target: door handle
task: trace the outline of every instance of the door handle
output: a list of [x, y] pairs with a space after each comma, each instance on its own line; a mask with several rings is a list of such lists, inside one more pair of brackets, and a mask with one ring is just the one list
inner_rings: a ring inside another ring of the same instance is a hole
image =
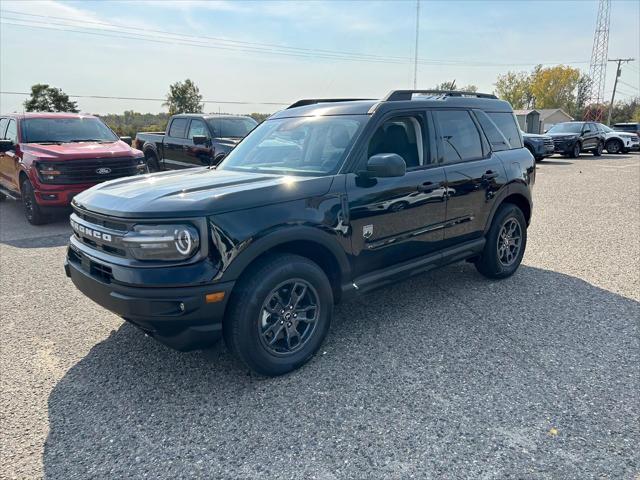
[[481, 179], [484, 180], [489, 180], [494, 179], [498, 177], [498, 173], [490, 170], [488, 170], [482, 175]]
[[428, 181], [430, 182], [425, 182], [417, 186], [417, 190], [420, 192], [429, 193], [443, 186], [443, 182], [432, 182]]

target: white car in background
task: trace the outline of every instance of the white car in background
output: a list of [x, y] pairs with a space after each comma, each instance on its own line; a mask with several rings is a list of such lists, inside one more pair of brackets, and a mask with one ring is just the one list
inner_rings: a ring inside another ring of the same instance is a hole
[[640, 139], [637, 134], [615, 130], [603, 124], [597, 124], [600, 129], [605, 133], [605, 148], [607, 152], [611, 154], [622, 153], [626, 153], [631, 150], [638, 150], [640, 147]]

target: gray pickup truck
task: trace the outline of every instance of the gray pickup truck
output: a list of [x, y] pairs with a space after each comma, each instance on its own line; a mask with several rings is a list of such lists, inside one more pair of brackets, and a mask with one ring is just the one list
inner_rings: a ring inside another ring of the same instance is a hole
[[136, 135], [134, 147], [143, 151], [149, 168], [151, 172], [170, 169], [181, 169], [202, 166], [217, 165], [227, 153], [231, 151], [239, 141], [247, 135], [258, 124], [253, 118], [246, 116], [191, 114], [179, 114], [171, 117], [167, 125], [166, 132], [141, 132]]

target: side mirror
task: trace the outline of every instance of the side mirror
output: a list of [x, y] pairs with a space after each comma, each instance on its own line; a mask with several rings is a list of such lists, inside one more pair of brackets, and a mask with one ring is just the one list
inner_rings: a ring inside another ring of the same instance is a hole
[[4, 153], [5, 152], [16, 149], [15, 148], [15, 146], [12, 140], [0, 140], [0, 152]]
[[194, 135], [192, 138], [194, 145], [205, 145], [208, 141], [208, 137], [204, 135]]
[[406, 171], [406, 164], [404, 160], [400, 155], [393, 153], [380, 153], [372, 156], [368, 159], [365, 174], [366, 176], [379, 178], [390, 177], [400, 177], [405, 175]]
[[119, 139], [130, 146], [132, 146], [132, 137], [128, 136], [123, 136]]
[[593, 130], [586, 128], [588, 129], [583, 130], [583, 134], [591, 133], [592, 131]]

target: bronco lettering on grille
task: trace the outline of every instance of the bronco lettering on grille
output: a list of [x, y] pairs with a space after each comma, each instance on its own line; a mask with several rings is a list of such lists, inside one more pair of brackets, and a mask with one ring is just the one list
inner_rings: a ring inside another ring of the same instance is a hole
[[97, 238], [105, 242], [111, 242], [113, 237], [109, 234], [92, 229], [84, 226], [72, 220], [70, 221], [71, 225], [74, 230], [89, 237]]

